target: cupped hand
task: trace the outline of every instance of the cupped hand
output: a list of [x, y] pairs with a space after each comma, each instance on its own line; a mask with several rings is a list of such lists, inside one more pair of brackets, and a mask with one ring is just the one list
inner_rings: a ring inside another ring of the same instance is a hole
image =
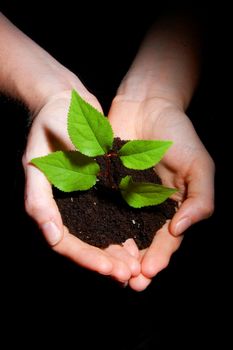
[[214, 165], [210, 156], [196, 133], [192, 124], [188, 117], [180, 108], [169, 101], [161, 98], [152, 98], [141, 101], [129, 100], [124, 96], [118, 95], [113, 101], [112, 105], [109, 112], [109, 117], [115, 133], [123, 139], [151, 139], [172, 140], [173, 144], [157, 167], [156, 165], [156, 170], [162, 179], [164, 185], [171, 187], [176, 187], [179, 191], [173, 198], [179, 202], [179, 208], [172, 220], [164, 225], [164, 227], [157, 232], [152, 243], [149, 248], [136, 253], [134, 248], [135, 257], [137, 255], [141, 265], [141, 274], [130, 279], [129, 284], [131, 288], [139, 291], [145, 289], [149, 284], [155, 275], [167, 266], [172, 255], [180, 246], [182, 239], [182, 233], [193, 224], [212, 215], [214, 204]]
[[[43, 173], [30, 163], [32, 158], [42, 156], [57, 150], [69, 150], [74, 148], [69, 139], [67, 132], [67, 114], [70, 102], [71, 95], [71, 91], [63, 91], [50, 97], [34, 117], [28, 138], [26, 149], [23, 158], [23, 163], [26, 181], [25, 190], [25, 207], [27, 212], [38, 224], [50, 246], [57, 252], [69, 258], [79, 265], [104, 275], [108, 275], [117, 280], [124, 283], [128, 281], [133, 276], [137, 276], [140, 272], [140, 264], [138, 260], [132, 253], [130, 241], [125, 243], [126, 248], [118, 246], [113, 246], [106, 250], [102, 250], [83, 242], [68, 232], [67, 228], [63, 226], [62, 219], [52, 193], [52, 188]], [[85, 90], [80, 93], [83, 98], [98, 109], [101, 110], [100, 105], [95, 97]]]

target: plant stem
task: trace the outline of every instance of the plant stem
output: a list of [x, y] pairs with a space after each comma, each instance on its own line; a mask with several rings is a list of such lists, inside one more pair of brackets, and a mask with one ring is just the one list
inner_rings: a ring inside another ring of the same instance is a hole
[[112, 189], [117, 189], [117, 187], [114, 183], [113, 179], [111, 175], [111, 158], [119, 156], [116, 154], [118, 153], [112, 152], [107, 153], [109, 154], [104, 155], [104, 157], [106, 164], [106, 177], [108, 178], [109, 182], [110, 185]]

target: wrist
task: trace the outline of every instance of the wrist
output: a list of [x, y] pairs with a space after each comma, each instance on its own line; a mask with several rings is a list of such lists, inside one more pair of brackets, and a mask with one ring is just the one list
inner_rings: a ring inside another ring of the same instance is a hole
[[32, 115], [34, 115], [50, 100], [54, 97], [61, 94], [65, 94], [69, 92], [73, 89], [78, 90], [81, 94], [85, 95], [86, 91], [87, 91], [84, 86], [78, 78], [74, 74], [64, 67], [59, 68], [54, 66], [42, 77], [35, 75], [28, 85], [24, 83], [24, 86], [17, 86], [16, 90], [17, 90], [16, 94], [23, 102], [27, 107]]
[[[165, 87], [153, 86], [154, 82], [145, 82], [142, 78], [140, 82], [139, 78], [138, 81], [135, 77], [131, 79], [124, 79], [121, 84], [117, 92], [115, 99], [119, 102], [129, 102], [140, 105], [140, 106], [149, 104], [156, 105], [156, 109], [173, 108], [178, 109], [184, 112], [187, 107], [185, 100], [182, 96], [177, 94], [177, 92]], [[143, 80], [143, 84], [141, 83]]]
[[159, 84], [157, 79], [154, 78], [152, 74], [150, 76], [144, 75], [144, 77], [136, 75], [129, 76], [124, 78], [117, 92], [117, 99], [125, 101], [129, 101], [141, 104], [146, 102], [150, 100], [157, 101], [162, 107], [170, 105], [175, 107], [183, 111], [187, 108], [188, 104], [186, 100], [185, 95], [182, 94], [179, 89], [174, 89], [163, 84]]

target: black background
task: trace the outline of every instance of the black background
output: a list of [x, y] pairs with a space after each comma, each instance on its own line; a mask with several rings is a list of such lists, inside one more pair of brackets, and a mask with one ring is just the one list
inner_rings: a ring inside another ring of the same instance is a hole
[[[197, 224], [188, 230], [181, 247], [172, 257], [169, 267], [158, 275], [145, 292], [139, 293], [119, 287], [115, 282], [80, 268], [50, 250], [46, 245], [37, 229], [24, 212], [23, 205], [23, 186], [24, 180], [21, 164], [21, 158], [26, 140], [27, 126], [27, 113], [21, 105], [2, 96], [0, 100], [0, 112], [2, 127], [2, 155], [6, 157], [5, 165], [1, 167], [4, 178], [3, 182], [5, 210], [3, 219], [7, 226], [2, 231], [2, 236], [8, 240], [2, 249], [6, 254], [3, 265], [7, 280], [3, 284], [7, 296], [2, 299], [6, 312], [5, 323], [13, 336], [8, 338], [9, 342], [17, 340], [18, 344], [27, 344], [33, 348], [41, 342], [55, 344], [65, 341], [67, 348], [85, 349], [94, 346], [109, 349], [156, 349], [163, 349], [169, 344], [174, 346], [207, 345], [223, 342], [228, 334], [225, 325], [225, 316], [228, 309], [226, 268], [229, 262], [227, 251], [229, 231], [226, 224], [227, 218], [226, 192], [230, 182], [226, 175], [227, 153], [227, 132], [229, 128], [231, 98], [228, 94], [227, 83], [231, 75], [229, 51], [230, 39], [227, 9], [222, 5], [196, 7], [195, 11], [203, 11], [205, 44], [204, 65], [200, 85], [188, 111], [198, 133], [216, 163], [216, 209], [212, 218]], [[77, 4], [77, 9], [73, 9], [71, 3], [66, 7], [57, 4], [51, 11], [43, 3], [24, 6], [9, 1], [7, 6], [2, 6], [3, 13], [22, 30], [63, 64], [79, 76], [86, 86], [95, 94], [102, 104], [106, 113], [119, 83], [127, 70], [148, 25], [167, 6], [158, 6], [152, 11], [148, 4], [133, 7], [127, 11], [121, 3], [114, 3], [104, 7]]]

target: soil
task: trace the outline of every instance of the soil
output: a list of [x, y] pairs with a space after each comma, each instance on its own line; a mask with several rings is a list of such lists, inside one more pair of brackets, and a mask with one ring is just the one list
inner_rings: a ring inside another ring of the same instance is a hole
[[63, 222], [68, 228], [70, 232], [82, 240], [90, 244], [101, 248], [105, 248], [112, 244], [121, 244], [129, 238], [133, 238], [139, 249], [147, 248], [151, 243], [157, 231], [163, 226], [167, 219], [171, 219], [176, 211], [177, 205], [175, 201], [168, 199], [162, 204], [155, 206], [145, 207], [138, 209], [130, 207], [123, 199], [117, 188], [122, 177], [127, 175], [131, 175], [135, 181], [140, 181], [157, 183], [161, 184], [161, 180], [155, 172], [153, 168], [141, 171], [128, 169], [124, 167], [118, 157], [114, 157], [115, 152], [126, 142], [115, 137], [111, 159], [103, 156], [95, 158], [100, 166], [101, 172], [98, 178], [99, 180], [93, 188], [87, 191], [78, 191], [67, 193], [54, 189], [54, 196], [62, 216]]

